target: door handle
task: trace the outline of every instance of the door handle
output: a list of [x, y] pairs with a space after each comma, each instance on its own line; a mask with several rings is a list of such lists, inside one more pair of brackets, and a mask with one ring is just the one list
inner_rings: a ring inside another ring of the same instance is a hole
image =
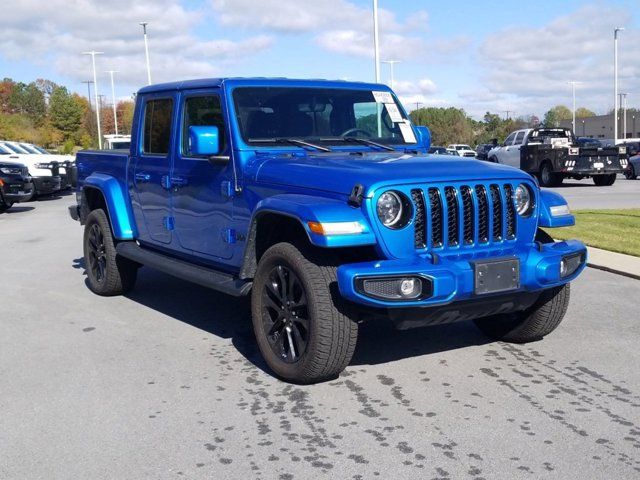
[[144, 173], [136, 173], [134, 177], [137, 182], [144, 183], [149, 182], [151, 177], [150, 174]]

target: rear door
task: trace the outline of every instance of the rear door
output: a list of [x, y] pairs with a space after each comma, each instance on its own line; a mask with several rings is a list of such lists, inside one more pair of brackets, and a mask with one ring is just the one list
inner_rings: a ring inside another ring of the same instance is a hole
[[171, 216], [170, 191], [166, 183], [171, 169], [171, 148], [174, 132], [173, 123], [176, 100], [174, 95], [169, 93], [148, 95], [144, 100], [143, 109], [140, 119], [142, 124], [138, 133], [139, 145], [131, 160], [133, 166], [131, 171], [134, 194], [133, 199], [133, 208], [139, 230], [140, 240], [157, 244], [169, 244], [172, 239], [173, 222]]
[[[228, 259], [232, 257], [236, 234], [232, 228], [232, 209], [233, 203], [230, 191], [233, 185], [233, 168], [230, 156], [230, 137], [224, 115], [223, 99], [218, 88], [211, 90], [187, 91], [183, 92], [180, 104], [179, 125], [179, 134], [172, 178], [172, 207], [178, 246], [185, 253], [194, 254], [206, 259]], [[198, 156], [191, 152], [189, 138], [189, 130], [190, 126], [215, 126], [219, 128], [220, 152], [215, 162], [210, 162], [206, 156]]]

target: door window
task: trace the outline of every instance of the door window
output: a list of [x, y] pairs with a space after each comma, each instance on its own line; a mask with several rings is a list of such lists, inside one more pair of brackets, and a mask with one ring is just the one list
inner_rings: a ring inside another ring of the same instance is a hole
[[515, 132], [511, 134], [510, 134], [505, 141], [505, 145], [507, 146], [512, 145], [513, 141], [515, 137], [516, 133]]
[[173, 104], [173, 99], [157, 99], [148, 101], [145, 106], [143, 137], [143, 152], [147, 154], [167, 155], [169, 151], [171, 131], [171, 124]]
[[194, 157], [197, 156], [192, 153], [189, 138], [189, 128], [192, 126], [218, 126], [220, 151], [224, 151], [225, 147], [225, 139], [224, 118], [221, 106], [220, 97], [216, 95], [205, 95], [207, 96], [188, 97], [185, 101], [184, 108], [182, 132], [182, 155]]
[[515, 140], [514, 145], [520, 145], [524, 142], [523, 141], [525, 133], [524, 131], [521, 131], [517, 133]]

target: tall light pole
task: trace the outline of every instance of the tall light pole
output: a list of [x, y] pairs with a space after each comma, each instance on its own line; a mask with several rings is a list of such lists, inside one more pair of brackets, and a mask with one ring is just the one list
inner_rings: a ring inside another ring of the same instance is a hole
[[100, 120], [100, 107], [98, 97], [98, 88], [96, 71], [95, 56], [104, 53], [91, 50], [93, 51], [81, 52], [85, 55], [91, 55], [92, 58], [94, 91], [96, 108], [97, 131], [98, 135], [98, 143], [99, 149], [102, 149], [101, 127]]
[[401, 62], [397, 60], [385, 60], [380, 63], [385, 63], [389, 65], [390, 69], [390, 86], [393, 91], [394, 88], [394, 64], [399, 63]]
[[625, 29], [621, 27], [615, 27], [614, 30], [614, 113], [613, 117], [614, 119], [614, 146], [617, 142], [618, 136], [618, 33]]
[[627, 93], [621, 93], [622, 97], [623, 119], [623, 130], [622, 135], [625, 140], [628, 137], [626, 136], [627, 130]]
[[146, 61], [147, 73], [148, 81], [148, 85], [151, 85], [151, 76], [150, 65], [149, 54], [147, 34], [146, 26], [148, 25], [148, 22], [139, 22], [139, 23], [143, 28], [143, 33], [145, 49]]
[[378, 0], [373, 0], [373, 22], [374, 30], [373, 34], [374, 42], [374, 50], [375, 72], [375, 82], [378, 83], [380, 82], [380, 59], [379, 50], [378, 17]]
[[575, 135], [576, 127], [576, 102], [575, 89], [576, 85], [580, 84], [582, 82], [572, 81], [566, 82], [572, 86], [572, 97], [573, 101], [572, 106], [572, 130]]
[[117, 120], [116, 101], [115, 97], [114, 78], [114, 73], [118, 72], [114, 70], [110, 70], [106, 72], [110, 74], [111, 81], [112, 99], [113, 112], [115, 129], [115, 135], [118, 135], [118, 124]]

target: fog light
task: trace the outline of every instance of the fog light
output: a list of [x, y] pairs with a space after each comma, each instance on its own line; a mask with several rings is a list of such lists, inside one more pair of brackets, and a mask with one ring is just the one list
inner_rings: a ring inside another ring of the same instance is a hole
[[583, 264], [584, 260], [584, 253], [579, 253], [563, 257], [560, 264], [560, 277], [563, 278], [571, 275], [576, 272], [579, 267]]
[[[357, 289], [366, 295], [378, 299], [399, 301], [404, 300], [412, 300], [424, 297], [424, 293], [429, 293], [429, 281], [418, 277], [380, 277], [376, 278], [368, 278], [356, 280]], [[426, 288], [423, 287], [426, 281]]]

